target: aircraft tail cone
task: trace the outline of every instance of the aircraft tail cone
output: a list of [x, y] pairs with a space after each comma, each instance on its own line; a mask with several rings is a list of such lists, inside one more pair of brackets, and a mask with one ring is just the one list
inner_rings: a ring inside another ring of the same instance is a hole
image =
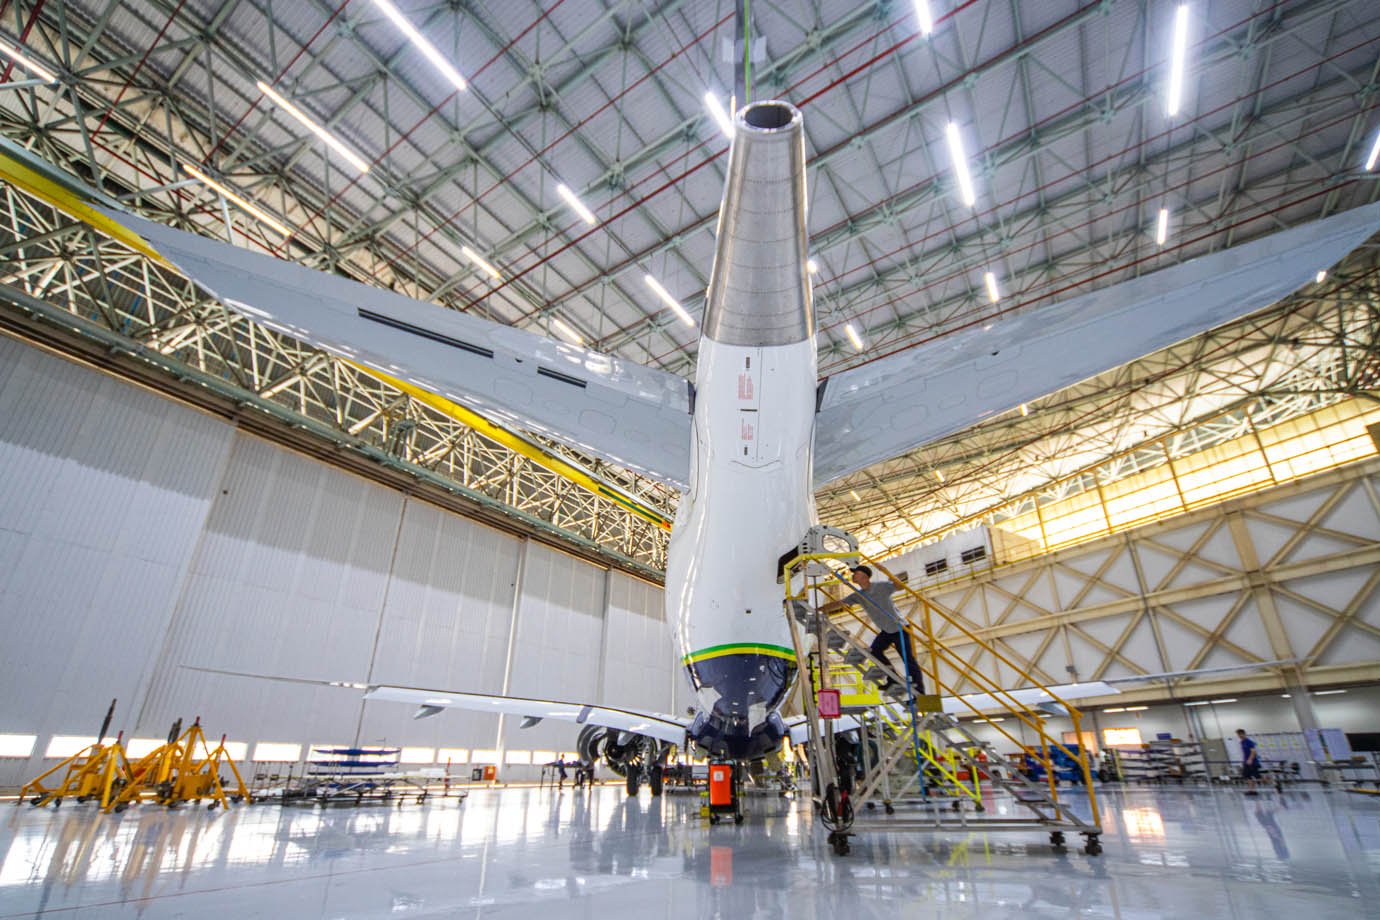
[[704, 317], [704, 335], [719, 343], [746, 346], [769, 346], [793, 344], [810, 338], [815, 330], [807, 261], [805, 150], [801, 111], [780, 100], [748, 105], [737, 114], [724, 197], [717, 226], [716, 249]]

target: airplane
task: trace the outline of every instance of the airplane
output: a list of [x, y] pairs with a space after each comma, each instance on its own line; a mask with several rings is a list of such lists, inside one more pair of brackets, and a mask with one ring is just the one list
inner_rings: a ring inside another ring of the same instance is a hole
[[[271, 328], [472, 409], [503, 425], [540, 434], [683, 490], [670, 537], [665, 585], [666, 618], [697, 703], [693, 716], [646, 712], [575, 701], [539, 700], [428, 688], [357, 685], [368, 700], [414, 704], [420, 718], [452, 707], [522, 716], [526, 725], [548, 718], [581, 725], [581, 755], [601, 756], [628, 778], [633, 795], [644, 780], [659, 792], [657, 758], [670, 745], [692, 742], [716, 758], [751, 762], [802, 736], [801, 719], [788, 724], [780, 712], [797, 675], [777, 563], [818, 522], [814, 488], [1274, 303], [1341, 259], [1380, 228], [1380, 203], [1361, 207], [1059, 302], [1026, 308], [988, 330], [977, 325], [818, 380], [815, 319], [808, 263], [806, 156], [802, 112], [784, 100], [748, 104], [736, 113], [693, 383], [665, 372], [149, 222], [116, 210], [104, 210], [227, 306]], [[1117, 692], [1105, 683], [1047, 687], [1067, 699]], [[1020, 688], [1036, 704], [1044, 691]]]

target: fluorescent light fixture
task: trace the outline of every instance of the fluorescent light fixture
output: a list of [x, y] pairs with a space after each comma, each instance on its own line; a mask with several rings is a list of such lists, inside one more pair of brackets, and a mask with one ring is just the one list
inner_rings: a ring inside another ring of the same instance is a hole
[[1020, 415], [1024, 417], [1028, 416], [1029, 412], [1028, 405], [1022, 402], [1019, 407]]
[[817, 274], [819, 270], [819, 264], [812, 258], [807, 260], [807, 270], [809, 274]]
[[1334, 690], [1315, 691], [1313, 695], [1316, 696], [1332, 695], [1343, 694], [1347, 692], [1345, 689], [1338, 689]]
[[495, 280], [500, 280], [501, 276], [500, 272], [468, 245], [462, 245], [462, 254], [476, 266], [490, 276]]
[[734, 127], [732, 119], [722, 104], [712, 92], [706, 92], [704, 98], [705, 104], [711, 116], [723, 134], [731, 139], [734, 135]]
[[0, 41], [0, 53], [11, 59], [22, 68], [44, 82], [51, 83], [59, 82], [57, 76], [46, 68], [38, 64], [20, 51], [18, 47], [9, 45], [6, 41]]
[[434, 67], [459, 91], [464, 91], [467, 87], [466, 81], [450, 63], [402, 14], [389, 0], [374, 0], [375, 4], [413, 44]]
[[1148, 710], [1149, 707], [1145, 705], [1140, 705], [1138, 706], [1129, 706], [1125, 708], [1125, 712], [1132, 712], [1143, 711]]
[[1237, 702], [1237, 698], [1222, 698], [1208, 701], [1212, 704], [1226, 704], [1233, 703]]
[[558, 317], [551, 317], [551, 326], [561, 336], [576, 345], [582, 346], [584, 342], [581, 336], [570, 326]]
[[595, 215], [575, 194], [570, 188], [560, 182], [557, 186], [557, 191], [561, 198], [588, 224], [592, 226], [598, 222]]
[[933, 471], [936, 478], [940, 483], [944, 483], [946, 480], [944, 475], [940, 469], [936, 468]]
[[1103, 714], [1107, 714], [1122, 713], [1126, 711], [1126, 707], [1117, 707], [1113, 708], [1107, 708], [1102, 710]]
[[976, 200], [975, 191], [967, 162], [959, 126], [954, 122], [949, 122], [946, 128], [946, 137], [952, 165], [959, 187], [962, 201], [969, 207], [974, 207]]
[[1166, 111], [1169, 116], [1179, 115], [1182, 100], [1186, 57], [1187, 53], [1189, 5], [1185, 3], [1178, 6], [1175, 13]]
[[923, 36], [928, 36], [933, 32], [934, 22], [932, 14], [929, 6], [928, 0], [915, 0], [915, 11], [920, 31]]
[[1378, 132], [1366, 161], [1364, 169], [1368, 172], [1373, 171], [1380, 160], [1380, 134]]
[[1209, 705], [1209, 701], [1193, 701], [1191, 702], [1185, 702], [1183, 705], [1186, 707], [1193, 707]]
[[227, 187], [211, 178], [193, 166], [183, 163], [182, 167], [185, 172], [231, 201], [259, 221], [271, 227], [285, 237], [291, 236], [292, 232], [288, 227], [261, 209], [256, 205], [232, 191]]
[[990, 302], [997, 303], [1000, 299], [1000, 293], [995, 275], [991, 271], [984, 273], [984, 281]]
[[856, 501], [861, 501], [860, 497], [855, 490], [850, 489], [850, 494], [852, 498]]
[[1163, 246], [1167, 239], [1169, 216], [1169, 209], [1162, 207], [1159, 211], [1158, 215], [1156, 233], [1156, 241], [1157, 245]]
[[845, 332], [856, 351], [862, 351], [865, 345], [857, 330], [852, 323], [845, 324]]
[[1006, 720], [1002, 717], [994, 717], [990, 718], [986, 718], [979, 720], [991, 724], [1004, 722]]
[[1324, 282], [1327, 276], [1327, 270], [1320, 270], [1315, 277], [1315, 283], [1320, 284]]
[[362, 173], [369, 172], [369, 164], [323, 127], [308, 116], [292, 103], [263, 81], [259, 80], [255, 85], [276, 104], [335, 151], [344, 159]]
[[695, 323], [694, 319], [657, 279], [650, 274], [644, 274], [644, 281], [677, 316], [687, 325], [693, 327]]

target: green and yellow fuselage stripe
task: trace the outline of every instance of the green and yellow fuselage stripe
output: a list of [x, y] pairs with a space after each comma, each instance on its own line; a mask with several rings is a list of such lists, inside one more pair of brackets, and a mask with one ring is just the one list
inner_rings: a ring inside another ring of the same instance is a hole
[[734, 643], [714, 646], [692, 652], [684, 656], [683, 663], [687, 665], [714, 658], [731, 655], [746, 655], [751, 654], [782, 658], [793, 661], [797, 658], [793, 650], [782, 646], [758, 643]]

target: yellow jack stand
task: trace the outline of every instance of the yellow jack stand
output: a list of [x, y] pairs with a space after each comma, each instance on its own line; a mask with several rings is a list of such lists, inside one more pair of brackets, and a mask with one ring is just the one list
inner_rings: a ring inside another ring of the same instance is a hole
[[[107, 745], [97, 742], [68, 758], [23, 786], [20, 793], [19, 801], [29, 800], [35, 807], [51, 804], [58, 808], [66, 797], [75, 798], [79, 803], [98, 798], [103, 809], [107, 809], [129, 780], [130, 765], [121, 742], [118, 738], [113, 744]], [[62, 780], [55, 786], [46, 786], [44, 781], [64, 770]]]
[[[225, 737], [215, 749], [210, 749], [198, 718], [191, 727], [179, 735], [180, 721], [173, 726], [168, 742], [151, 752], [132, 766], [128, 783], [102, 809], [107, 812], [123, 812], [130, 804], [146, 801], [172, 808], [182, 803], [210, 799], [209, 809], [228, 808], [230, 802], [251, 801], [251, 797], [239, 772], [225, 748]], [[220, 778], [221, 763], [229, 767], [235, 778], [235, 785], [228, 796]], [[198, 749], [206, 753], [203, 758], [196, 757]]]
[[[59, 807], [64, 797], [73, 797], [80, 803], [98, 797], [103, 808], [107, 807], [123, 788], [130, 776], [130, 765], [119, 735], [112, 745], [104, 745], [104, 738], [109, 728], [117, 700], [112, 700], [104, 719], [96, 742], [64, 760], [22, 787], [17, 804], [29, 799], [33, 806], [53, 805]], [[45, 786], [45, 781], [61, 772], [63, 779], [55, 786]]]

